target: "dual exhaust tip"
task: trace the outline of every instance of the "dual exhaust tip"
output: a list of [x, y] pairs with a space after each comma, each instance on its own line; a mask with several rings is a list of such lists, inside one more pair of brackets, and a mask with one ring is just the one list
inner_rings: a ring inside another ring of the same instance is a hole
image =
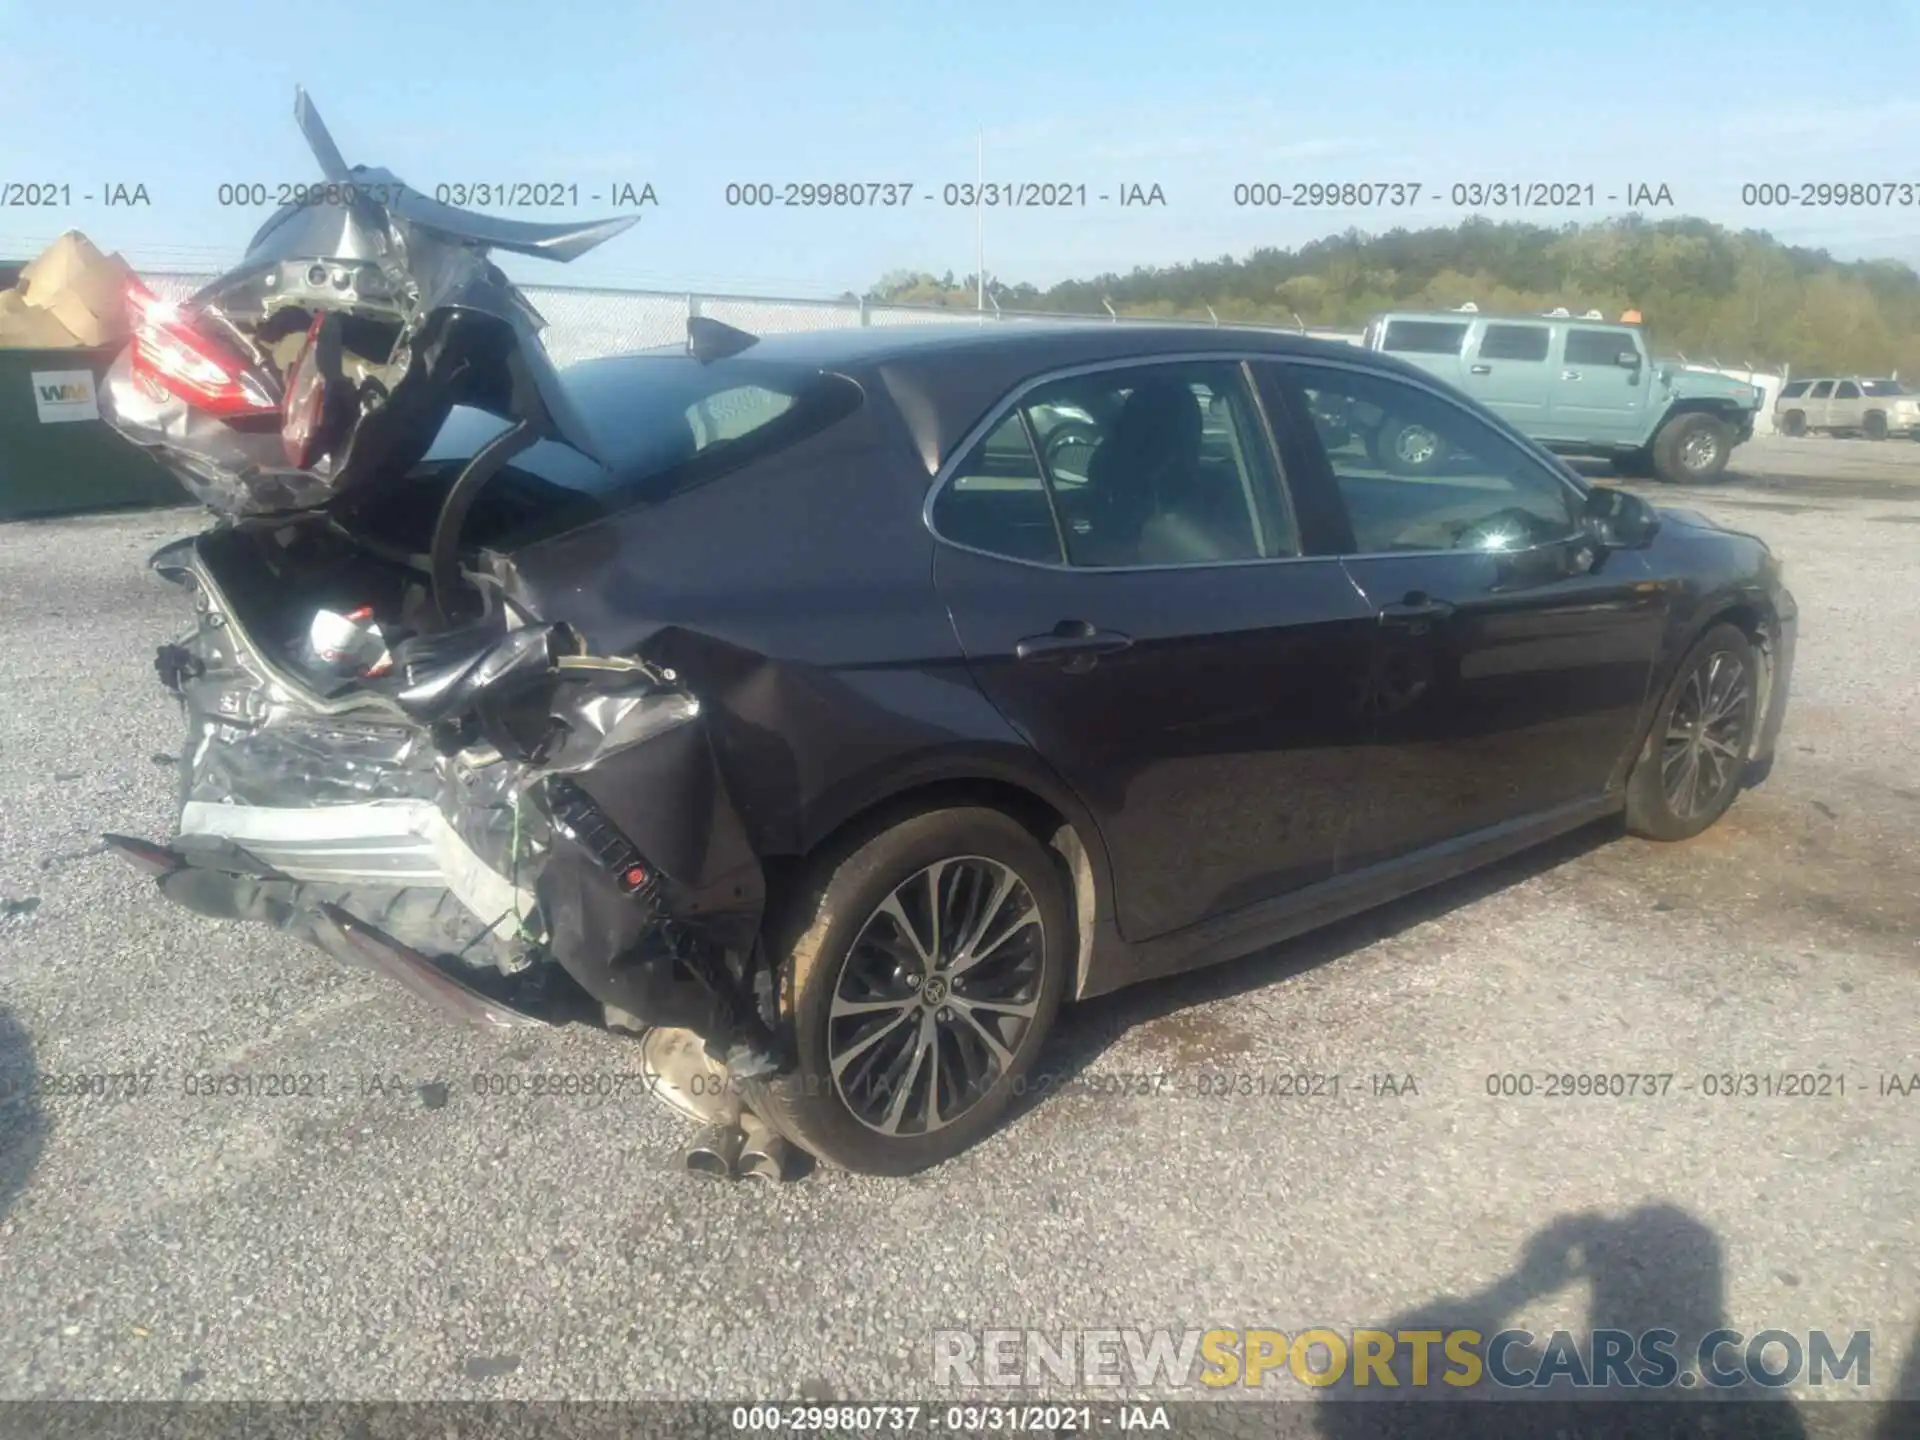
[[639, 1029], [643, 1072], [647, 1076], [650, 1095], [701, 1127], [682, 1155], [686, 1171], [725, 1180], [783, 1181], [794, 1178], [800, 1170], [799, 1152], [742, 1102], [738, 1086], [725, 1065], [707, 1054], [704, 1043], [693, 1031], [675, 1027], [649, 1027], [626, 1013], [609, 1011], [609, 1022], [625, 1029]]
[[737, 1124], [712, 1124], [700, 1131], [683, 1154], [687, 1171], [720, 1179], [748, 1180], [777, 1183], [793, 1178], [796, 1168], [793, 1148], [753, 1113], [743, 1111]]

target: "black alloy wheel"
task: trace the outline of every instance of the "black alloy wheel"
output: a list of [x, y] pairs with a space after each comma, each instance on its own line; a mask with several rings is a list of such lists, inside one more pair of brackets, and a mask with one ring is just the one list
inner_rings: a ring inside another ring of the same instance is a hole
[[753, 1108], [793, 1142], [829, 1164], [861, 1173], [901, 1175], [950, 1159], [987, 1134], [1026, 1082], [1065, 991], [1074, 935], [1064, 861], [1009, 814], [981, 807], [956, 807], [922, 813], [853, 839], [817, 858], [768, 934], [781, 975], [781, 1020], [791, 1028], [796, 1064], [790, 1073], [746, 1087]]
[[1628, 785], [1629, 828], [1649, 838], [1676, 840], [1698, 835], [1722, 816], [1738, 794], [1758, 721], [1758, 660], [1751, 641], [1733, 625], [1721, 624], [1709, 631], [1689, 654], [1667, 694]]

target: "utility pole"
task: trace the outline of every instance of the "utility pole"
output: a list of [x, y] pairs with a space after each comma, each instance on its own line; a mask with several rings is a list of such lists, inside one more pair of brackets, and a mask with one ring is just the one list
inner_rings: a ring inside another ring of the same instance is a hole
[[977, 247], [976, 270], [977, 294], [977, 310], [984, 312], [985, 306], [984, 273], [984, 130], [977, 132], [977, 174], [976, 197]]

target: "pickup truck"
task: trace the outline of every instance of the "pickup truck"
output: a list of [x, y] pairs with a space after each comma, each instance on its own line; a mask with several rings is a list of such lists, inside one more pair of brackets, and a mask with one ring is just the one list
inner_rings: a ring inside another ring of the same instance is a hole
[[[1457, 311], [1384, 313], [1370, 320], [1362, 344], [1419, 366], [1503, 417], [1526, 434], [1557, 453], [1605, 457], [1624, 475], [1653, 476], [1670, 483], [1704, 483], [1722, 473], [1735, 446], [1750, 438], [1763, 396], [1757, 386], [1653, 358], [1636, 325], [1550, 316], [1510, 316]], [[1438, 439], [1413, 427], [1388, 425], [1367, 433], [1369, 451], [1383, 468], [1413, 474], [1441, 460]]]

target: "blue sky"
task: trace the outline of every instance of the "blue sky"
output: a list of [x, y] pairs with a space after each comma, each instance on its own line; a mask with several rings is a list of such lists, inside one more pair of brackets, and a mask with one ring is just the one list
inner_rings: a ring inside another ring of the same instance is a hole
[[[1748, 209], [1740, 201], [1745, 182], [1920, 179], [1920, 0], [1869, 6], [1823, 43], [1808, 27], [1809, 7], [1766, 3], [1442, 4], [1371, 0], [1315, 5], [1207, 0], [1146, 4], [978, 0], [972, 5], [577, 0], [544, 6], [489, 0], [427, 8], [349, 0], [303, 9], [211, 0], [50, 8], [0, 0], [0, 181], [68, 184], [71, 205], [0, 208], [0, 255], [21, 254], [73, 226], [149, 269], [229, 264], [266, 210], [221, 208], [221, 183], [310, 181], [318, 177], [290, 117], [295, 83], [307, 86], [350, 161], [383, 164], [420, 189], [462, 181], [547, 181], [598, 194], [614, 183], [652, 184], [660, 202], [636, 228], [572, 267], [512, 261], [522, 279], [812, 295], [864, 288], [889, 269], [973, 270], [976, 214], [940, 203], [942, 184], [974, 179], [977, 134], [984, 131], [988, 179], [1083, 183], [1092, 195], [1158, 183], [1165, 207], [986, 212], [987, 273], [1006, 282], [1054, 280], [1298, 243], [1345, 228], [1452, 223], [1451, 183], [1510, 180], [1592, 183], [1602, 197], [1632, 183], [1669, 186], [1676, 209], [1856, 256], [1885, 254], [1920, 263], [1920, 210]], [[1418, 181], [1435, 205], [1353, 212], [1237, 208], [1232, 187], [1244, 181]], [[898, 209], [750, 210], [726, 205], [728, 181], [911, 181], [916, 198]], [[152, 205], [128, 209], [83, 200], [111, 183], [146, 186]], [[607, 209], [584, 200], [576, 209], [507, 212], [526, 218], [585, 218]]]

